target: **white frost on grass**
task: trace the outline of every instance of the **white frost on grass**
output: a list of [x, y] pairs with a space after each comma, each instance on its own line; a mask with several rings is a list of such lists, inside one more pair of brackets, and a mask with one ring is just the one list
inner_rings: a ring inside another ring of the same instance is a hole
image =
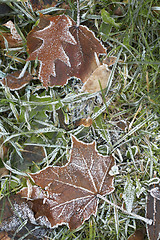
[[129, 177], [125, 185], [123, 196], [123, 198], [125, 202], [126, 208], [129, 213], [131, 213], [133, 205], [135, 194], [135, 186], [133, 185], [133, 181], [129, 178], [131, 177]]

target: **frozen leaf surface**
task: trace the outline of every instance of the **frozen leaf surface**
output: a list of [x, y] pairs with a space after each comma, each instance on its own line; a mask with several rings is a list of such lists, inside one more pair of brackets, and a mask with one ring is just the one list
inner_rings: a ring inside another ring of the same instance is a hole
[[38, 58], [40, 62], [39, 77], [45, 87], [57, 85], [64, 85], [70, 77], [74, 76], [81, 79], [83, 83], [87, 80], [92, 73], [97, 67], [96, 57], [94, 56], [101, 54], [106, 54], [106, 50], [95, 36], [87, 27], [83, 26], [77, 27], [75, 22], [69, 17], [64, 15], [56, 16], [45, 16], [41, 15], [39, 25], [34, 28], [29, 34], [27, 38], [27, 43], [29, 56], [28, 60], [34, 60]]
[[42, 216], [46, 216], [52, 227], [63, 224], [68, 224], [70, 229], [76, 229], [86, 220], [92, 215], [96, 215], [97, 211], [98, 201], [97, 194], [103, 195], [109, 194], [114, 191], [113, 182], [113, 176], [109, 176], [109, 172], [114, 164], [114, 160], [112, 156], [104, 156], [98, 153], [95, 147], [95, 142], [88, 144], [83, 143], [79, 141], [74, 137], [72, 137], [72, 147], [70, 160], [64, 167], [48, 167], [35, 174], [29, 174], [37, 186], [33, 186], [32, 191], [31, 189], [23, 188], [20, 193], [22, 197], [31, 197], [33, 206], [32, 208], [35, 213], [35, 217], [38, 218]]
[[14, 23], [11, 20], [9, 21], [2, 26], [8, 27], [7, 28], [11, 31], [9, 32], [3, 32], [2, 35], [0, 33], [0, 46], [3, 48], [5, 48], [5, 44], [4, 37], [7, 41], [8, 45], [8, 47], [12, 48], [13, 47], [18, 47], [23, 45], [23, 44], [22, 40], [15, 27]]
[[[5, 197], [2, 199], [0, 201], [1, 220], [0, 225], [0, 239], [5, 240], [14, 239], [18, 239], [22, 238], [25, 236], [27, 237], [24, 239], [45, 239], [45, 236], [47, 232], [47, 228], [43, 226], [40, 226], [42, 222], [42, 218], [40, 222], [36, 222], [33, 211], [30, 208], [30, 203], [23, 199], [18, 195], [10, 195], [9, 197]], [[43, 221], [43, 225], [45, 225], [44, 223]]]
[[158, 240], [160, 235], [160, 201], [160, 188], [157, 186], [151, 189], [149, 194], [148, 195], [147, 202], [147, 206], [146, 217], [154, 220], [152, 225], [147, 225], [147, 229], [148, 237], [150, 240]]
[[56, 5], [57, 1], [58, 0], [30, 0], [31, 3], [34, 10], [39, 10], [44, 8], [53, 7]]
[[22, 88], [28, 84], [32, 79], [32, 75], [28, 72], [26, 71], [23, 76], [21, 76], [21, 72], [20, 71], [16, 71], [10, 74], [7, 74], [5, 78], [1, 80], [1, 81], [3, 85], [8, 87], [12, 90], [18, 90]]

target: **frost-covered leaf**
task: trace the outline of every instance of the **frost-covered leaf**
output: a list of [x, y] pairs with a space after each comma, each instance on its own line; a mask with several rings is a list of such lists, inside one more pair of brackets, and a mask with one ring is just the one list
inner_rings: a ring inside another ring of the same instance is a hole
[[28, 60], [34, 60], [38, 58], [40, 62], [39, 77], [45, 87], [57, 85], [64, 85], [70, 77], [74, 76], [81, 79], [83, 83], [89, 78], [92, 73], [97, 67], [96, 56], [100, 54], [106, 54], [106, 50], [100, 42], [88, 28], [84, 26], [77, 27], [75, 22], [69, 17], [64, 15], [54, 16], [45, 16], [41, 14], [40, 19], [38, 26], [34, 27], [32, 31], [28, 34], [27, 41], [28, 50], [29, 56]]
[[5, 48], [5, 38], [6, 40], [9, 48], [10, 47], [15, 47], [22, 46], [23, 42], [21, 37], [17, 31], [13, 22], [11, 20], [9, 21], [2, 26], [8, 27], [7, 28], [11, 31], [9, 32], [2, 32], [0, 35], [0, 46], [3, 48]]
[[44, 8], [53, 7], [55, 6], [58, 1], [56, 0], [30, 0], [31, 3], [34, 10], [39, 10]]
[[20, 193], [22, 197], [31, 197], [33, 206], [32, 208], [35, 213], [35, 217], [38, 218], [42, 216], [46, 216], [52, 227], [63, 224], [69, 225], [70, 229], [76, 229], [86, 220], [92, 215], [96, 216], [98, 204], [97, 194], [103, 196], [114, 191], [113, 182], [113, 177], [108, 174], [111, 168], [114, 164], [114, 160], [112, 156], [103, 156], [96, 151], [95, 142], [90, 144], [86, 144], [79, 141], [74, 137], [72, 137], [72, 147], [70, 160], [64, 167], [48, 167], [35, 174], [29, 174], [30, 176], [37, 186], [33, 186], [32, 191], [31, 189], [23, 188]]
[[12, 90], [16, 90], [20, 89], [29, 83], [32, 79], [32, 75], [28, 72], [26, 71], [23, 75], [22, 77], [21, 75], [21, 71], [16, 71], [10, 74], [7, 74], [5, 78], [1, 80], [1, 81], [3, 85], [8, 87]]
[[[41, 226], [40, 222], [36, 222], [36, 221], [34, 217], [34, 213], [31, 209], [30, 207], [30, 203], [20, 197], [21, 196], [15, 195], [11, 195], [0, 200], [0, 213], [1, 211], [0, 231], [1, 235], [9, 238], [4, 238], [4, 240], [13, 239], [19, 239], [22, 237], [26, 236], [25, 240], [26, 239], [45, 239], [44, 236], [46, 235], [47, 231], [46, 227], [42, 226]], [[36, 225], [39, 224], [39, 226]]]
[[147, 225], [147, 230], [148, 238], [151, 240], [159, 240], [160, 236], [160, 190], [159, 186], [155, 186], [157, 187], [152, 188], [148, 194], [147, 201], [147, 206], [146, 217], [154, 220], [152, 225]]
[[126, 208], [129, 213], [132, 211], [133, 203], [135, 195], [135, 185], [134, 187], [133, 182], [130, 178], [129, 176], [128, 178], [125, 185], [123, 196], [123, 198], [125, 202]]

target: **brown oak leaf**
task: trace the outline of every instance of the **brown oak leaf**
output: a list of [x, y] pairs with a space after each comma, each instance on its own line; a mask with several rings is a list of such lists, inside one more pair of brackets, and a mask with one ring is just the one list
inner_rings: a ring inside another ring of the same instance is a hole
[[35, 174], [29, 174], [33, 181], [36, 185], [31, 188], [23, 188], [19, 193], [23, 197], [30, 197], [32, 204], [32, 209], [35, 213], [36, 219], [42, 216], [46, 216], [52, 227], [63, 224], [68, 224], [70, 229], [76, 229], [86, 220], [92, 215], [96, 216], [98, 204], [98, 193], [102, 196], [109, 194], [114, 191], [113, 181], [113, 177], [108, 174], [114, 164], [114, 158], [111, 156], [104, 156], [98, 153], [95, 146], [95, 142], [88, 144], [79, 141], [74, 137], [72, 135], [72, 143], [71, 156], [69, 162], [64, 166], [60, 167], [56, 166], [52, 167], [48, 167]]
[[74, 76], [81, 79], [83, 83], [87, 80], [92, 73], [97, 67], [96, 56], [100, 54], [106, 54], [106, 50], [100, 42], [95, 36], [93, 32], [89, 30], [86, 26], [81, 26], [77, 27], [75, 22], [69, 17], [65, 15], [53, 16], [45, 16], [41, 14], [40, 19], [39, 25], [33, 28], [31, 32], [28, 34], [27, 41], [28, 50], [29, 56], [28, 60], [34, 60], [38, 58], [40, 62], [39, 77], [45, 87], [57, 85], [64, 85], [70, 77]]

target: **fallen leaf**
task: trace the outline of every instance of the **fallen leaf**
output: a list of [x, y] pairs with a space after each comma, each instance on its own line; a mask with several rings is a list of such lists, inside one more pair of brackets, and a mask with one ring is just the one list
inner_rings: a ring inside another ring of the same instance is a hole
[[160, 235], [160, 201], [160, 190], [159, 186], [157, 187], [152, 188], [148, 194], [147, 201], [147, 206], [146, 217], [150, 219], [153, 219], [153, 224], [151, 225], [147, 225], [147, 230], [148, 238], [151, 240], [158, 240]]
[[57, 85], [64, 85], [70, 77], [74, 76], [81, 79], [83, 83], [87, 80], [97, 67], [96, 56], [100, 54], [106, 54], [106, 50], [100, 42], [95, 36], [93, 32], [89, 30], [86, 26], [81, 26], [77, 27], [75, 22], [69, 17], [64, 15], [54, 16], [45, 16], [41, 14], [40, 17], [40, 21], [38, 26], [34, 27], [32, 31], [28, 34], [27, 41], [28, 50], [29, 56], [28, 60], [34, 60], [38, 58], [40, 62], [39, 74], [39, 78], [43, 83], [45, 87]]
[[91, 75], [87, 80], [83, 86], [82, 89], [82, 91], [92, 93], [96, 92], [101, 90], [101, 88], [103, 89], [107, 87], [107, 83], [110, 75], [111, 73], [112, 72], [108, 69], [107, 65], [103, 64], [98, 67], [97, 68]]
[[18, 90], [22, 88], [28, 84], [32, 79], [32, 75], [28, 72], [26, 71], [22, 77], [21, 75], [21, 71], [16, 71], [10, 74], [7, 74], [5, 78], [1, 80], [1, 83], [5, 86], [9, 87], [12, 90]]
[[34, 10], [40, 10], [44, 8], [54, 7], [58, 1], [56, 0], [30, 0], [31, 3]]
[[0, 35], [0, 46], [3, 48], [5, 48], [5, 44], [3, 36], [4, 38], [5, 36], [5, 40], [6, 39], [8, 43], [8, 47], [12, 48], [13, 47], [18, 47], [23, 45], [23, 42], [20, 35], [18, 33], [13, 22], [11, 20], [9, 21], [3, 25], [3, 26], [7, 27], [10, 31], [10, 33], [8, 32], [2, 32]]
[[128, 127], [128, 122], [125, 120], [121, 120], [116, 123], [116, 124], [118, 127], [119, 128], [122, 130], [126, 131]]
[[88, 117], [89, 118], [81, 118], [81, 119], [76, 121], [75, 124], [75, 126], [78, 126], [83, 125], [85, 127], [90, 127], [91, 126], [93, 121], [92, 120], [92, 119]]
[[[2, 240], [17, 239], [17, 240], [24, 237], [25, 235], [25, 239], [35, 240], [38, 239], [46, 239], [44, 238], [48, 230], [45, 226], [41, 226], [41, 222], [36, 222], [35, 217], [34, 219], [34, 214], [30, 207], [30, 202], [27, 202], [26, 199], [22, 199], [19, 195], [15, 195], [13, 194], [0, 200], [0, 210], [1, 214], [0, 225], [0, 239]], [[37, 229], [37, 224], [39, 224], [38, 228]], [[43, 224], [44, 225], [44, 221]]]
[[65, 123], [65, 118], [64, 113], [61, 108], [57, 109], [56, 111], [58, 115], [58, 117], [60, 128], [64, 128], [66, 130], [70, 130], [69, 126], [67, 126], [69, 125]]
[[111, 156], [104, 156], [98, 153], [95, 146], [95, 142], [88, 144], [79, 141], [74, 137], [72, 135], [72, 143], [71, 156], [69, 162], [65, 166], [61, 167], [56, 166], [52, 167], [48, 167], [35, 174], [29, 174], [32, 180], [38, 186], [33, 186], [32, 191], [24, 188], [18, 193], [24, 197], [31, 196], [33, 206], [32, 208], [35, 213], [35, 217], [46, 216], [52, 227], [63, 224], [68, 224], [70, 229], [77, 229], [86, 220], [92, 215], [96, 216], [98, 204], [99, 201], [97, 195], [99, 194], [103, 196], [114, 191], [113, 181], [113, 177], [108, 174], [114, 164], [114, 158]]
[[107, 64], [108, 66], [112, 66], [116, 61], [117, 57], [113, 56], [109, 56], [111, 57], [106, 57], [102, 62], [103, 64]]
[[145, 228], [140, 228], [142, 229], [136, 229], [136, 231], [127, 239], [130, 240], [144, 240], [145, 234]]
[[16, 169], [25, 170], [29, 167], [37, 164], [42, 161], [42, 160], [45, 156], [45, 153], [43, 147], [34, 145], [27, 145], [23, 147], [25, 148], [18, 150], [20, 151], [23, 158], [23, 160], [15, 150], [12, 154], [11, 153], [10, 159], [12, 166], [18, 168]]
[[8, 236], [7, 232], [3, 231], [1, 232], [0, 233], [0, 239], [3, 240], [10, 240], [12, 239]]
[[6, 175], [9, 175], [9, 171], [4, 167], [2, 168], [0, 168], [0, 178], [1, 178]]
[[8, 5], [4, 3], [0, 3], [0, 16], [4, 16], [8, 15], [11, 11], [11, 9]]

